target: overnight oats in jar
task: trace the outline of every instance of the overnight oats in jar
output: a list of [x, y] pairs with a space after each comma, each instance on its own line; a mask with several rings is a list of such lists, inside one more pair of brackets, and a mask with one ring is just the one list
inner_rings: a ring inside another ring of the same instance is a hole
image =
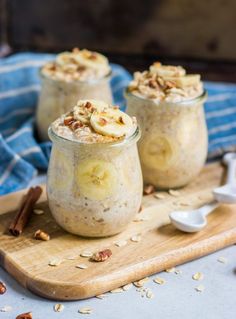
[[63, 52], [57, 55], [55, 61], [46, 63], [40, 70], [40, 75], [42, 82], [42, 87], [38, 103], [36, 115], [36, 121], [38, 133], [41, 140], [48, 140], [48, 127], [54, 120], [71, 109], [79, 99], [87, 99], [89, 98], [102, 100], [108, 103], [112, 103], [112, 95], [110, 87], [111, 68], [106, 57], [96, 52], [92, 52], [84, 49], [80, 50], [76, 48], [71, 52]]
[[72, 110], [52, 123], [49, 129], [49, 136], [53, 143], [48, 173], [47, 191], [50, 210], [58, 224], [67, 231], [74, 234], [91, 237], [100, 237], [113, 235], [122, 231], [138, 212], [141, 204], [143, 183], [137, 148], [137, 142], [140, 137], [140, 133], [135, 119], [122, 112], [118, 108], [97, 100], [80, 100]]
[[127, 101], [127, 113], [132, 116], [136, 117], [142, 132], [142, 136], [138, 144], [140, 158], [144, 181], [145, 183], [150, 184], [162, 189], [177, 188], [185, 185], [195, 178], [199, 173], [204, 165], [207, 154], [208, 138], [203, 105], [206, 98], [206, 92], [204, 91], [202, 83], [198, 74], [186, 74], [186, 70], [179, 66], [166, 66], [156, 61], [147, 71], [141, 72], [135, 72], [133, 81], [129, 85], [125, 93]]

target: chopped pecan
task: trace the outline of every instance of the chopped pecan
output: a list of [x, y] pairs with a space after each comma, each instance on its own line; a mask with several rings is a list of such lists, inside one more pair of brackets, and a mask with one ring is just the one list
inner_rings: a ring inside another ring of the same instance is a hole
[[69, 126], [74, 122], [74, 118], [72, 116], [69, 116], [65, 117], [64, 121], [64, 125]]
[[92, 259], [92, 261], [100, 262], [104, 262], [106, 260], [110, 257], [111, 257], [112, 253], [110, 249], [105, 249], [105, 250], [97, 252], [98, 253], [94, 253], [91, 259]]
[[146, 185], [144, 188], [144, 192], [143, 190], [144, 195], [149, 195], [155, 192], [155, 187], [153, 185], [149, 184], [150, 185]]
[[89, 102], [85, 102], [87, 103], [83, 106], [86, 108], [91, 108], [92, 106], [93, 105]]
[[33, 317], [32, 318], [32, 313], [30, 312], [26, 313], [24, 313], [17, 316], [16, 319], [32, 319]]
[[7, 290], [5, 284], [2, 282], [0, 282], [0, 295], [4, 294], [6, 291]]
[[99, 125], [103, 126], [107, 124], [107, 120], [106, 119], [101, 117], [100, 119], [99, 117]]

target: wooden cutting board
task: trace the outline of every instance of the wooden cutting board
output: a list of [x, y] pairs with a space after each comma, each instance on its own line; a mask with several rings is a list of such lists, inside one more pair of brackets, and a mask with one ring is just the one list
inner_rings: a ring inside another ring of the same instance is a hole
[[[86, 239], [71, 235], [65, 232], [56, 224], [51, 216], [47, 206], [45, 192], [38, 206], [45, 210], [45, 215], [33, 215], [29, 224], [22, 235], [16, 238], [8, 234], [8, 226], [24, 192], [18, 192], [0, 198], [0, 264], [21, 284], [37, 294], [53, 299], [72, 300], [85, 298], [97, 295], [155, 273], [210, 253], [236, 242], [236, 205], [221, 205], [214, 213], [209, 216], [209, 224], [203, 231], [193, 234], [187, 234], [177, 230], [169, 223], [168, 215], [170, 211], [178, 209], [187, 209], [197, 207], [212, 200], [211, 192], [214, 187], [222, 183], [224, 171], [220, 164], [213, 164], [205, 167], [200, 176], [189, 186], [180, 190], [180, 196], [175, 196], [165, 193], [165, 199], [158, 199], [151, 195], [143, 197], [143, 210], [137, 215], [148, 219], [139, 222], [133, 221], [123, 233], [112, 237], [100, 239]], [[111, 258], [101, 263], [90, 262], [88, 258], [79, 257], [84, 250], [94, 252], [106, 248], [110, 248], [113, 254]], [[50, 234], [51, 240], [47, 242], [33, 240], [33, 233], [40, 228]], [[63, 261], [60, 265], [54, 267], [47, 265], [54, 257]], [[127, 245], [123, 247], [117, 247], [114, 243], [121, 240], [127, 240]], [[141, 234], [141, 240], [137, 243], [130, 240], [131, 236]], [[74, 267], [82, 263], [89, 267], [83, 270]], [[77, 256], [75, 260], [69, 258]]]

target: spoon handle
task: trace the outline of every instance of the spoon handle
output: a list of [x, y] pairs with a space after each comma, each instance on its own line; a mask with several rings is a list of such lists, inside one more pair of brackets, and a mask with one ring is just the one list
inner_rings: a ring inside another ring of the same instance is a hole
[[207, 216], [209, 214], [214, 211], [215, 208], [219, 206], [219, 203], [216, 201], [214, 201], [209, 204], [207, 204], [200, 208], [199, 211], [203, 216]]
[[227, 178], [227, 183], [232, 185], [235, 184], [236, 184], [236, 158], [232, 158], [228, 163]]

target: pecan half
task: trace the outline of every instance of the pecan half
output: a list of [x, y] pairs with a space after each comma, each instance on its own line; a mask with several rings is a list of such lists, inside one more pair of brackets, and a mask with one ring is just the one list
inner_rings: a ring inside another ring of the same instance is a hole
[[0, 282], [0, 295], [4, 294], [6, 291], [7, 290], [5, 284], [2, 282]]
[[105, 249], [105, 250], [97, 252], [98, 253], [94, 253], [91, 259], [93, 261], [99, 262], [103, 262], [109, 258], [110, 256], [111, 258], [112, 252], [110, 249]]
[[16, 319], [32, 319], [33, 317], [32, 318], [32, 313], [30, 312], [26, 313], [24, 313], [17, 316]]

